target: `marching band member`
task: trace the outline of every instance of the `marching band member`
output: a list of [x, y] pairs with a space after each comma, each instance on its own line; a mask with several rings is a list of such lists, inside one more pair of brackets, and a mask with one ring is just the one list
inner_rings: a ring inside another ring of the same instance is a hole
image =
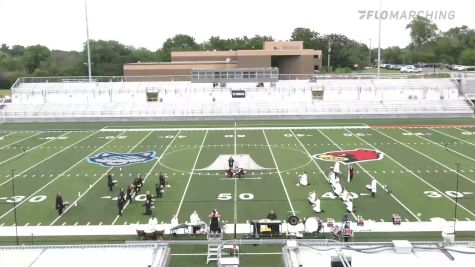
[[316, 192], [314, 191], [310, 191], [312, 192], [309, 192], [308, 200], [309, 202], [312, 206], [315, 205], [316, 197]]
[[199, 225], [201, 220], [198, 215], [196, 210], [194, 210], [192, 214], [190, 216], [190, 224], [192, 227], [193, 234], [194, 234], [201, 229], [201, 226]]
[[302, 175], [299, 175], [299, 183], [298, 181], [297, 186], [305, 186], [309, 185], [308, 180], [308, 178], [306, 172], [304, 171]]
[[318, 213], [323, 212], [325, 211], [321, 209], [321, 202], [319, 198], [316, 198], [315, 203], [313, 209], [314, 211]]
[[148, 224], [149, 224], [151, 228], [155, 228], [158, 224], [158, 222], [157, 218], [153, 215], [152, 214], [148, 222]]

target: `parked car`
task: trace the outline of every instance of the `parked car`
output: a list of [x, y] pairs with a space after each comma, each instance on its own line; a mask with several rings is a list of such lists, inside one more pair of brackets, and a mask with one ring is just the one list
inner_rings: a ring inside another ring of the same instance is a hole
[[403, 73], [418, 73], [422, 72], [422, 68], [418, 65], [405, 65], [400, 68], [400, 72]]
[[467, 67], [462, 65], [454, 65], [453, 68], [453, 70], [462, 71], [466, 71], [467, 69]]

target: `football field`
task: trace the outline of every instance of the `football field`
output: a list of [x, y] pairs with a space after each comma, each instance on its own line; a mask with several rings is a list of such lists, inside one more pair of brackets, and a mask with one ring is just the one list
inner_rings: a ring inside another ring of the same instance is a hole
[[[469, 125], [432, 125], [419, 127], [395, 125], [373, 126], [358, 123], [282, 126], [276, 121], [272, 124], [258, 125], [212, 123], [211, 127], [196, 124], [192, 127], [178, 124], [157, 127], [153, 125], [117, 123], [98, 129], [83, 128], [51, 130], [0, 130], [0, 226], [12, 226], [16, 220], [19, 226], [32, 225], [122, 225], [148, 222], [149, 216], [144, 215], [145, 192], [149, 191], [154, 195], [160, 171], [167, 174], [170, 187], [166, 187], [162, 198], [156, 198], [153, 212], [159, 220], [168, 223], [175, 214], [181, 222], [189, 221], [189, 216], [195, 209], [204, 222], [212, 209], [220, 211], [225, 222], [244, 223], [248, 220], [265, 218], [271, 208], [281, 220], [293, 215], [304, 218], [316, 215], [307, 201], [308, 192], [315, 190], [321, 198], [321, 205], [325, 212], [317, 215], [323, 219], [332, 218], [338, 221], [346, 211], [346, 205], [331, 193], [333, 189], [326, 178], [334, 161], [328, 160], [329, 152], [343, 151], [347, 158], [359, 150], [375, 151], [380, 157], [369, 159], [354, 158], [355, 177], [351, 182], [347, 181], [347, 165], [341, 164], [341, 183], [353, 196], [354, 212], [350, 213], [351, 220], [361, 215], [365, 220], [390, 221], [394, 213], [400, 215], [403, 222], [430, 221], [438, 217], [446, 220], [475, 221], [475, 129]], [[131, 203], [127, 203], [122, 216], [118, 216], [117, 197], [120, 188], [127, 188], [139, 173], [145, 178], [144, 186]], [[226, 178], [225, 170], [229, 156], [233, 156], [239, 165], [249, 167], [245, 176], [240, 179]], [[71, 204], [60, 217], [55, 209], [55, 197], [58, 192]], [[374, 177], [378, 185], [376, 197], [372, 198], [371, 193], [366, 188]], [[119, 184], [109, 191], [106, 174], [110, 171]], [[296, 186], [299, 177], [306, 170], [310, 186]]]

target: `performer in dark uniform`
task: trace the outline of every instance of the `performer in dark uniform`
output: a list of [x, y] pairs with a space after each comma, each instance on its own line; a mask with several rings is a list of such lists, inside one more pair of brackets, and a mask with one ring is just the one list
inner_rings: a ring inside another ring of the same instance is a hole
[[166, 185], [166, 179], [162, 172], [160, 172], [159, 179], [159, 184], [163, 186], [164, 188]]
[[350, 181], [352, 181], [354, 174], [354, 169], [352, 165], [350, 165], [349, 170], [349, 177]]
[[122, 193], [124, 192], [122, 192], [120, 193], [119, 193], [117, 202], [118, 210], [118, 215], [121, 216], [122, 214], [123, 209], [125, 204], [125, 198], [120, 194]]
[[113, 185], [114, 185], [113, 182], [112, 173], [110, 172], [108, 172], [107, 177], [107, 181], [109, 190], [112, 191]]
[[234, 160], [231, 156], [228, 160], [229, 169], [233, 169], [234, 164]]
[[132, 201], [133, 189], [133, 185], [129, 185], [126, 192], [126, 200], [129, 201], [130, 204]]
[[277, 216], [272, 209], [271, 209], [268, 215], [267, 214], [267, 219], [272, 220], [277, 220]]
[[210, 231], [212, 236], [214, 235], [218, 236], [219, 233], [221, 233], [221, 229], [219, 225], [219, 221], [220, 215], [216, 210], [213, 210], [211, 214], [209, 215], [210, 221]]
[[153, 205], [153, 200], [152, 196], [148, 190], [146, 193], [145, 208], [146, 208], [145, 212], [145, 215], [151, 215], [152, 213], [151, 209]]
[[119, 196], [118, 197], [123, 199], [124, 205], [126, 201], [126, 197], [125, 192], [123, 188], [121, 188], [119, 194]]
[[57, 193], [56, 200], [56, 204], [55, 206], [58, 211], [58, 215], [62, 215], [64, 206], [62, 197], [60, 193]]
[[[269, 227], [271, 230], [271, 234], [274, 235], [278, 235], [279, 233], [279, 226], [277, 225], [270, 225]], [[277, 220], [277, 216], [272, 209], [271, 209], [267, 216], [267, 219], [270, 220]]]
[[157, 198], [161, 198], [163, 195], [163, 193], [164, 185], [163, 185], [160, 183], [156, 184], [155, 183], [156, 196]]
[[137, 178], [135, 179], [133, 185], [134, 183], [135, 191], [138, 192], [140, 191], [142, 186], [143, 186], [143, 179], [141, 175], [139, 174]]

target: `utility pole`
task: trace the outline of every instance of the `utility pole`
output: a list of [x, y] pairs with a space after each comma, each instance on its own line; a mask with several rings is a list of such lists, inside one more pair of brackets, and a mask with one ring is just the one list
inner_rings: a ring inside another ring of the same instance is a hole
[[381, 0], [379, 2], [379, 16], [378, 39], [378, 60], [377, 73], [378, 79], [380, 78], [380, 74], [381, 58], [381, 4], [382, 6]]
[[327, 60], [328, 58], [327, 63], [327, 72], [330, 72], [330, 62], [331, 46], [331, 42], [329, 39], [328, 46], [328, 56]]
[[85, 0], [85, 12], [86, 26], [87, 42], [86, 40], [87, 48], [87, 57], [88, 63], [87, 61], [88, 67], [88, 72], [89, 82], [92, 82], [92, 78], [91, 63], [90, 47], [89, 38], [88, 20], [87, 1], [88, 0]]
[[372, 67], [372, 56], [371, 58], [372, 54], [372, 42], [371, 44], [372, 39], [370, 37], [369, 42], [369, 67]]

